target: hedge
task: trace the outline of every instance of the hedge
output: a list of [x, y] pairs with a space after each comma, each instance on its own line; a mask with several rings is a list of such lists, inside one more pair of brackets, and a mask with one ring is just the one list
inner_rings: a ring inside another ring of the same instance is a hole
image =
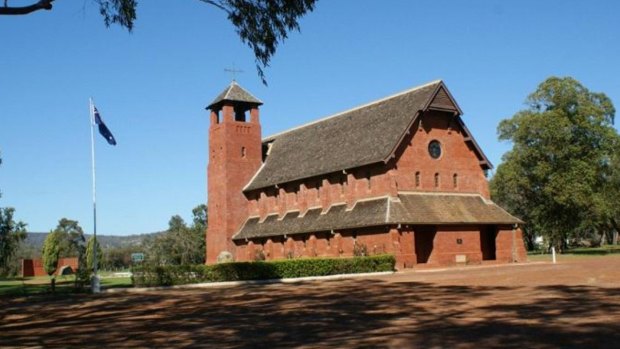
[[210, 265], [155, 266], [143, 265], [132, 267], [132, 281], [135, 287], [167, 286], [197, 283], [248, 280], [262, 280], [343, 274], [394, 271], [395, 259], [393, 255], [376, 255], [378, 256], [343, 258], [317, 258], [278, 260], [277, 261], [235, 262]]

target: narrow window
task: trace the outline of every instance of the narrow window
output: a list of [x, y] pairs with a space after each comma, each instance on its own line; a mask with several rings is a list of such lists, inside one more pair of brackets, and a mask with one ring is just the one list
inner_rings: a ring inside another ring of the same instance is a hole
[[241, 147], [241, 157], [244, 158], [246, 157], [246, 149], [245, 147]]
[[367, 183], [367, 189], [371, 189], [371, 176], [370, 171], [367, 171], [365, 175]]
[[242, 122], [246, 122], [246, 111], [241, 108], [240, 106], [236, 106], [234, 109], [235, 115], [235, 121]]
[[418, 170], [415, 174], [415, 187], [418, 188], [420, 187], [420, 173]]
[[435, 173], [434, 178], [434, 182], [435, 188], [438, 188], [439, 186], [439, 182], [440, 178], [439, 177], [439, 173]]
[[344, 194], [345, 192], [345, 186], [347, 182], [347, 180], [346, 175], [342, 175], [340, 178], [340, 190], [341, 194]]
[[458, 176], [455, 172], [455, 174], [453, 174], [453, 187], [456, 188], [458, 187]]

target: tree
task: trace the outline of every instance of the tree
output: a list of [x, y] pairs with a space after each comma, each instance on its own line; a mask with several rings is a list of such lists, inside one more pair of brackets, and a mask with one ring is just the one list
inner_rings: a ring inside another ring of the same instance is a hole
[[200, 229], [206, 229], [208, 221], [207, 207], [205, 204], [201, 204], [192, 209], [193, 219], [193, 227]]
[[41, 254], [41, 248], [38, 248], [24, 240], [19, 244], [14, 253], [3, 270], [0, 270], [0, 275], [8, 277], [20, 277], [22, 270], [22, 265], [21, 261], [24, 259], [33, 259], [40, 258]]
[[132, 262], [131, 257], [131, 253], [144, 252], [144, 247], [139, 245], [140, 246], [107, 247], [104, 251], [104, 253], [101, 264], [101, 268], [109, 270], [126, 269], [130, 267]]
[[53, 232], [58, 234], [60, 240], [59, 257], [78, 257], [78, 268], [74, 271], [76, 275], [75, 280], [75, 287], [79, 289], [83, 288], [88, 282], [90, 277], [90, 271], [87, 267], [85, 239], [83, 230], [77, 221], [65, 218], [62, 218]]
[[[288, 31], [299, 30], [298, 19], [307, 13], [313, 11], [316, 0], [199, 0], [223, 11], [235, 27], [241, 41], [249, 46], [254, 51], [257, 71], [262, 81], [266, 84], [263, 68], [267, 67], [276, 50], [278, 44], [288, 37]], [[99, 5], [99, 10], [106, 26], [116, 24], [131, 31], [137, 17], [136, 13], [138, 2], [134, 0], [91, 0]], [[54, 0], [39, 0], [27, 6], [15, 7], [8, 6], [8, 0], [4, 0], [4, 7], [0, 7], [0, 15], [24, 15], [43, 10], [52, 10]]]
[[610, 164], [619, 143], [619, 137], [613, 126], [615, 111], [610, 99], [602, 93], [592, 93], [577, 81], [569, 77], [563, 78], [551, 77], [539, 85], [536, 91], [529, 96], [526, 103], [528, 108], [517, 113], [511, 118], [501, 122], [498, 128], [499, 139], [513, 142], [513, 148], [503, 156], [503, 160], [490, 184], [493, 199], [518, 215], [527, 222], [525, 231], [527, 240], [531, 241], [534, 235], [542, 235], [554, 246], [563, 251], [567, 246], [568, 240], [600, 233], [610, 221], [610, 201], [604, 190], [614, 172]]
[[44, 270], [47, 273], [51, 280], [51, 285], [52, 291], [55, 291], [55, 274], [57, 267], [58, 261], [60, 257], [61, 246], [64, 238], [61, 232], [57, 231], [53, 231], [49, 233], [44, 242], [42, 252], [42, 259]]
[[[25, 228], [26, 224], [20, 221], [16, 222], [13, 220], [14, 208], [7, 207], [9, 208], [0, 208], [0, 274], [6, 274], [9, 270], [9, 262], [14, 255], [20, 244], [27, 236]], [[2, 164], [2, 160], [0, 157], [0, 164]]]
[[207, 205], [201, 204], [192, 209], [193, 219], [193, 223], [190, 228], [192, 236], [191, 238], [193, 242], [193, 262], [199, 264], [204, 264], [206, 255], [206, 232], [208, 225]]
[[53, 230], [60, 233], [62, 237], [61, 252], [60, 258], [71, 257], [80, 257], [85, 252], [85, 239], [83, 230], [78, 221], [65, 218], [59, 220], [57, 227]]
[[145, 241], [148, 262], [159, 265], [176, 265], [203, 264], [205, 257], [205, 244], [206, 216], [206, 205], [199, 205], [192, 210], [193, 214], [193, 223], [190, 228], [181, 217], [177, 215], [171, 217], [168, 229], [162, 233]]
[[614, 151], [613, 151], [610, 163], [610, 168], [611, 170], [604, 187], [603, 192], [605, 196], [606, 208], [606, 214], [609, 224], [606, 230], [606, 234], [602, 234], [601, 239], [603, 241], [612, 244], [617, 244], [620, 231], [620, 205], [617, 204], [617, 201], [620, 196], [620, 146]]
[[94, 269], [94, 256], [95, 246], [96, 244], [97, 260], [99, 266], [103, 260], [103, 252], [101, 247], [98, 241], [93, 236], [88, 239], [86, 250], [86, 268], [90, 274]]
[[13, 218], [14, 209], [9, 207], [10, 208], [0, 208], [0, 274], [5, 274], [8, 270], [9, 266], [9, 262], [14, 255], [20, 244], [26, 237], [26, 229], [25, 231], [26, 224], [22, 222], [15, 222]]

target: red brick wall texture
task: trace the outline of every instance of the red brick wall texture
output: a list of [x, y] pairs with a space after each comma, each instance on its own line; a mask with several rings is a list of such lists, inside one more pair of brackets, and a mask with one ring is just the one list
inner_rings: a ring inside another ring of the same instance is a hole
[[[252, 109], [250, 122], [234, 121], [232, 104], [224, 105], [219, 114], [212, 112], [209, 136], [208, 195], [209, 224], [207, 238], [207, 264], [215, 263], [220, 251], [230, 251], [237, 261], [250, 261], [263, 256], [268, 260], [287, 258], [353, 256], [363, 245], [369, 254], [392, 253], [397, 257], [397, 268], [410, 268], [420, 264], [432, 266], [472, 263], [492, 263], [525, 261], [526, 257], [521, 231], [517, 227], [474, 225], [450, 226], [386, 226], [334, 232], [326, 232], [242, 242], [237, 245], [231, 239], [249, 216], [265, 217], [276, 212], [281, 218], [289, 210], [304, 211], [310, 207], [328, 208], [332, 204], [345, 202], [350, 206], [360, 199], [390, 195], [395, 196], [401, 191], [481, 194], [485, 198], [489, 198], [488, 184], [475, 149], [464, 137], [469, 137], [448, 112], [427, 111], [412, 126], [393, 159], [389, 163], [349, 170], [345, 181], [336, 180], [332, 174], [298, 183], [299, 193], [287, 192], [286, 188], [272, 189], [247, 197], [241, 192], [262, 164], [261, 133], [257, 108]], [[428, 143], [436, 139], [442, 143], [442, 156], [433, 160], [428, 154]], [[365, 175], [370, 172], [370, 186]]]
[[[44, 270], [42, 259], [22, 259], [22, 277], [47, 276], [47, 274]], [[58, 261], [56, 271], [56, 276], [60, 271], [63, 266], [70, 266], [74, 272], [78, 269], [78, 257], [72, 257], [70, 258], [60, 258]]]

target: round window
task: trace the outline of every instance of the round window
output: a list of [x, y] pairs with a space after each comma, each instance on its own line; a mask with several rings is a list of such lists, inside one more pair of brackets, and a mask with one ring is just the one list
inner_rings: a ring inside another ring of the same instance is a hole
[[436, 140], [434, 140], [429, 143], [428, 148], [429, 153], [432, 158], [437, 159], [441, 156], [442, 151], [440, 142]]

